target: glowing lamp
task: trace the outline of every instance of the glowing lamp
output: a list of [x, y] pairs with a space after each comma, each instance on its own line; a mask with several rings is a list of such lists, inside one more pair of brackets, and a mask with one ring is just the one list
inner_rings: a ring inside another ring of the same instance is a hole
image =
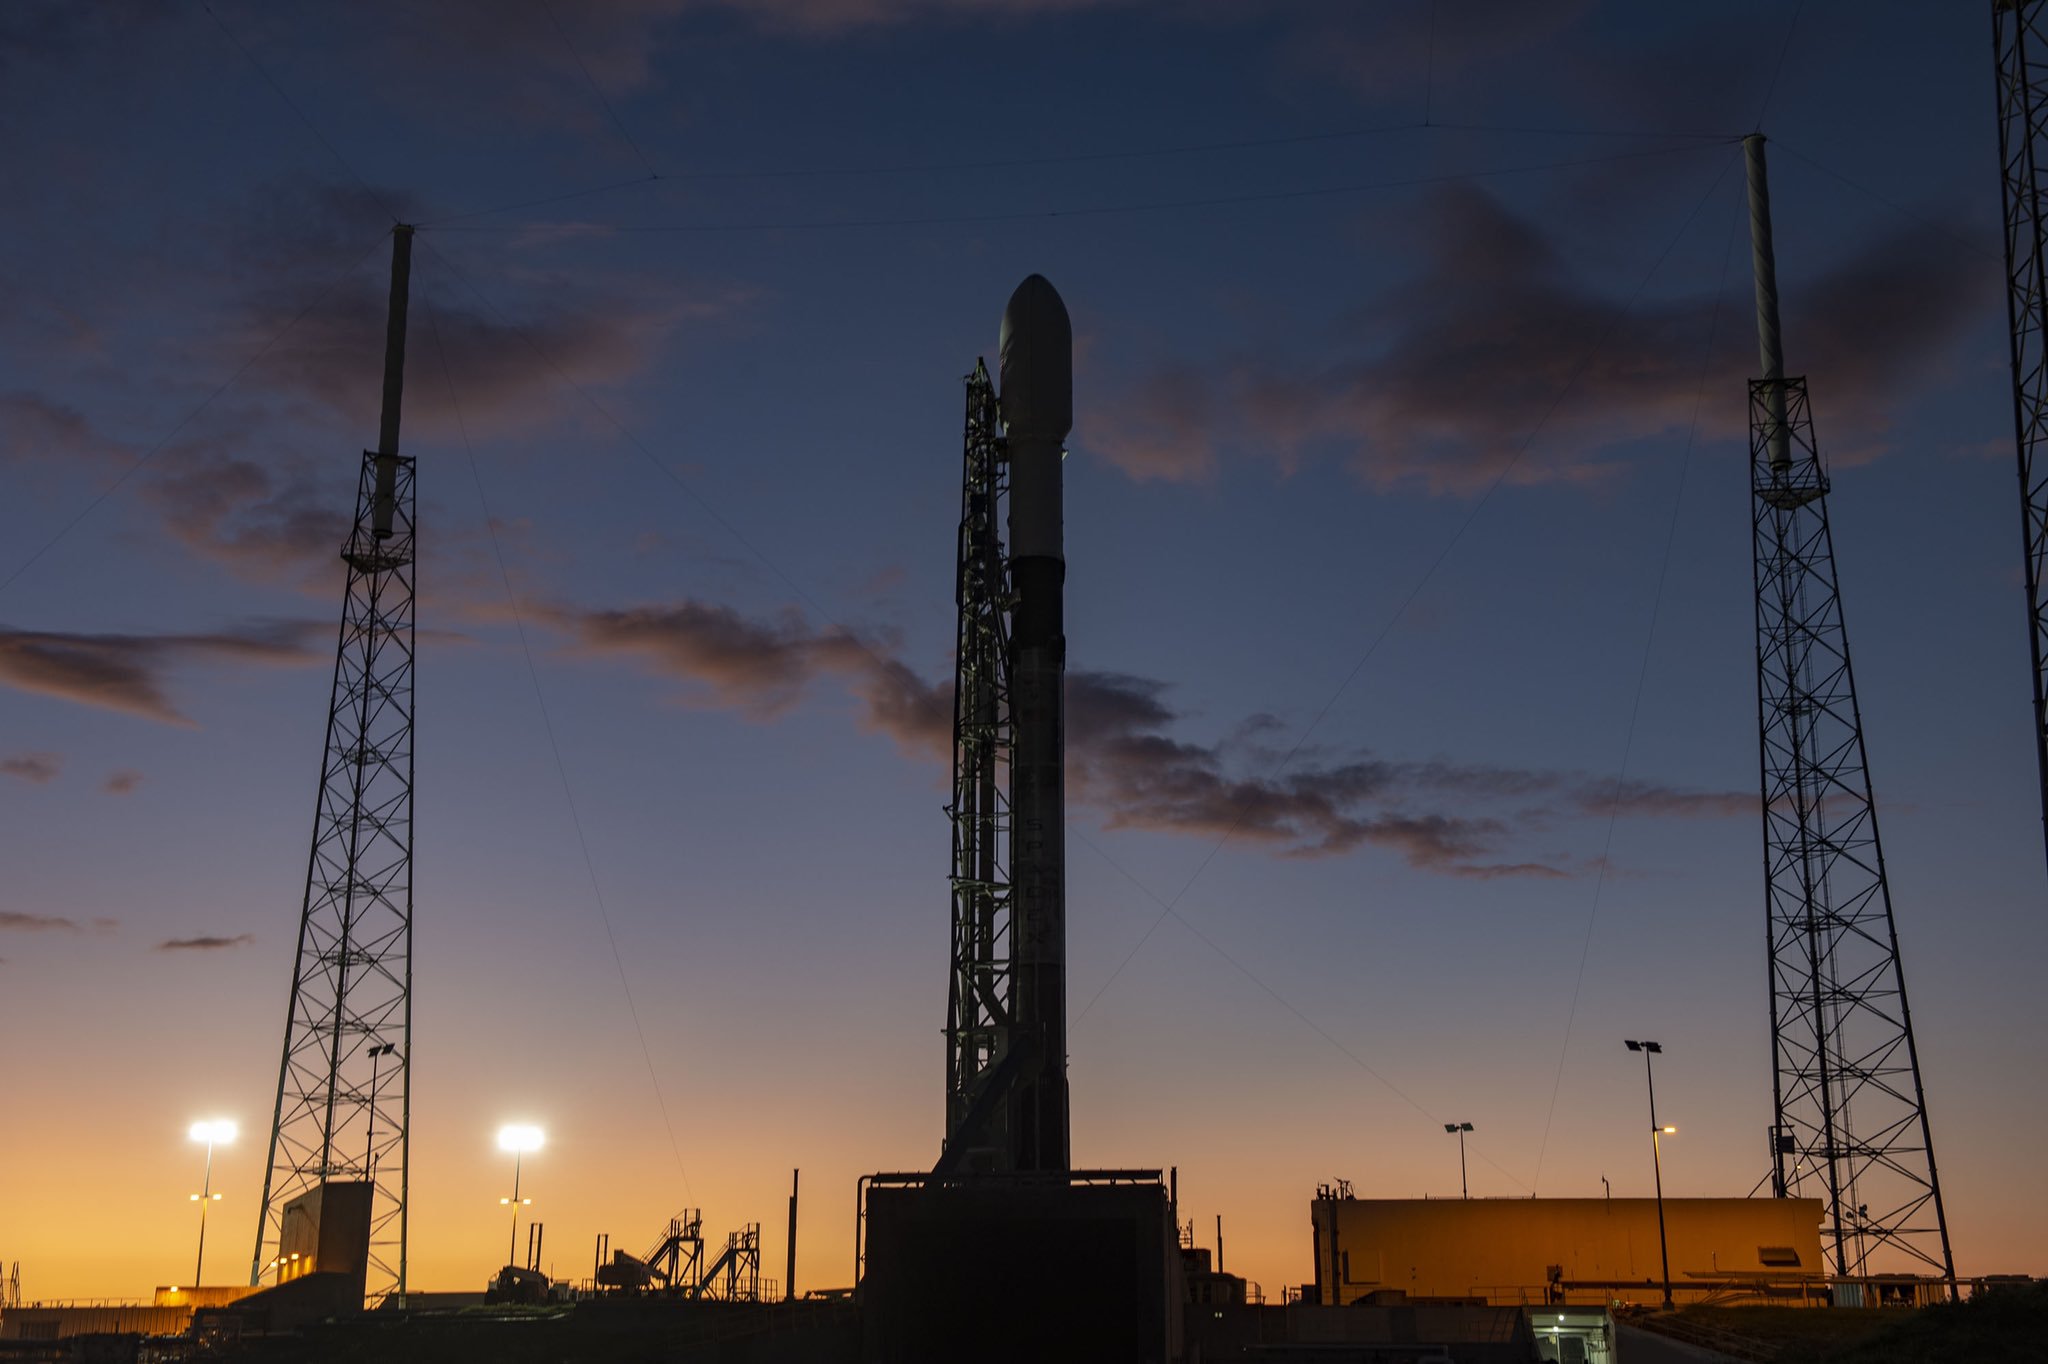
[[544, 1134], [538, 1126], [514, 1124], [501, 1127], [497, 1139], [499, 1148], [504, 1151], [522, 1154], [539, 1150], [543, 1146]]

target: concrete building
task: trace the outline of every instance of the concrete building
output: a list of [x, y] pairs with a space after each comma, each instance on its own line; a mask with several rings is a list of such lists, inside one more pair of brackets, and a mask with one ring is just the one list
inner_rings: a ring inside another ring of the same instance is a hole
[[[1505, 1199], [1383, 1200], [1319, 1197], [1312, 1204], [1316, 1275], [1313, 1300], [1326, 1305], [1426, 1300], [1503, 1305], [1560, 1304], [1657, 1305], [1664, 1295], [1657, 1205], [1655, 1199]], [[1818, 1199], [1666, 1198], [1662, 1205], [1672, 1293], [1677, 1302], [1765, 1301], [1791, 1303], [1827, 1300], [1819, 1237], [1822, 1204]]]

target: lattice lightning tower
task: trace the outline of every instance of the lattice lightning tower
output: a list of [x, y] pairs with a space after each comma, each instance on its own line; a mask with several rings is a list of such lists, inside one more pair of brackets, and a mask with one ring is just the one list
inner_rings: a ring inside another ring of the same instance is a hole
[[949, 1165], [962, 1169], [1000, 1170], [1008, 1162], [1007, 1105], [998, 1071], [1011, 1053], [1011, 887], [1005, 854], [1010, 830], [1007, 788], [1012, 741], [1008, 667], [1006, 563], [1000, 516], [1006, 486], [995, 391], [985, 366], [980, 363], [966, 381], [962, 506], [956, 584], [959, 621], [956, 653], [953, 799], [947, 810], [953, 824], [951, 966], [947, 1025], [946, 1140]]
[[278, 1258], [283, 1208], [300, 1194], [336, 1181], [369, 1181], [372, 1189], [368, 1293], [373, 1299], [405, 1290], [410, 1091], [415, 563], [415, 461], [398, 453], [412, 227], [395, 228], [379, 446], [363, 455], [354, 528], [342, 551], [347, 578], [322, 770], [251, 1282], [260, 1283]]
[[2043, 582], [2048, 573], [2048, 215], [2039, 178], [2042, 161], [2048, 157], [2048, 31], [2042, 23], [2048, 8], [2041, 0], [1994, 0], [1993, 10], [2012, 367], [2032, 674], [2033, 723], [2044, 820], [2044, 838], [2048, 838], [2048, 603], [2043, 600]]
[[1783, 375], [1763, 137], [1746, 140], [1763, 378], [1750, 382], [1752, 485], [1761, 764], [1774, 1068], [1773, 1187], [1778, 1196], [1818, 1196], [1824, 1200], [1823, 1253], [1829, 1272], [1842, 1278], [1900, 1270], [1937, 1273], [1953, 1284], [1954, 1272], [1901, 967], [1844, 627], [1826, 503], [1828, 481], [1815, 445], [1804, 378]]

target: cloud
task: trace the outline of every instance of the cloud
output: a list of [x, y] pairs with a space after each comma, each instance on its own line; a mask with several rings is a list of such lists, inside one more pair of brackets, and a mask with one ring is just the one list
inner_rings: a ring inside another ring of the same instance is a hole
[[[204, 442], [187, 442], [164, 452], [143, 487], [142, 497], [158, 513], [165, 531], [186, 548], [239, 574], [261, 581], [275, 581], [281, 576], [304, 576], [328, 569], [322, 585], [332, 587], [339, 582], [338, 555], [352, 522], [354, 494], [342, 477], [319, 478], [306, 461], [287, 462], [284, 468], [271, 468]], [[345, 465], [330, 461], [330, 474]]]
[[[1635, 306], [1576, 277], [1550, 236], [1480, 187], [1457, 185], [1437, 189], [1425, 201], [1415, 242], [1423, 261], [1416, 277], [1346, 317], [1333, 360], [1295, 368], [1263, 355], [1223, 359], [1204, 369], [1182, 365], [1141, 375], [1117, 390], [1096, 430], [1076, 442], [1134, 478], [1197, 481], [1211, 477], [1226, 458], [1264, 459], [1285, 472], [1311, 457], [1340, 458], [1369, 487], [1466, 496], [1485, 487], [1541, 427], [1543, 440], [1512, 468], [1517, 483], [1599, 483], [1623, 471], [1627, 443], [1680, 430], [1691, 420], [1716, 299], [1709, 294], [1639, 300]], [[1996, 274], [1938, 241], [1932, 229], [1915, 228], [1871, 239], [1785, 291], [1786, 334], [1798, 338], [1793, 367], [1825, 378], [1818, 400], [1831, 462], [1844, 463], [1881, 452], [1890, 414], [1940, 370], [1940, 359], [1989, 303]], [[1737, 288], [1730, 285], [1706, 376], [1708, 435], [1738, 435], [1747, 419], [1737, 395], [1753, 358]]]
[[229, 937], [205, 935], [165, 940], [155, 945], [157, 951], [206, 951], [228, 949], [249, 944], [255, 940], [253, 934], [245, 933]]
[[99, 466], [132, 459], [135, 451], [102, 435], [81, 410], [39, 394], [15, 391], [0, 394], [0, 466], [39, 463]]
[[[1346, 2], [1309, 11], [1282, 45], [1297, 66], [1333, 74], [1377, 100], [1410, 96], [1420, 117], [1424, 80], [1432, 74], [1438, 88], [1434, 111], [1440, 119], [1461, 92], [1451, 82], [1463, 71], [1483, 72], [1498, 64], [1526, 67], [1531, 49], [1554, 46], [1558, 37], [1592, 12], [1592, 0], [1464, 0], [1453, 8], [1432, 3], [1369, 7]], [[1374, 21], [1360, 21], [1370, 11]]]
[[[472, 296], [429, 301], [424, 291], [415, 292], [410, 326], [404, 419], [453, 436], [458, 408], [470, 439], [518, 432], [579, 402], [573, 389], [611, 386], [639, 375], [651, 365], [662, 341], [682, 318], [717, 304], [653, 286], [637, 298], [573, 288], [562, 282], [546, 303], [524, 308], [492, 299], [508, 316], [482, 311]], [[265, 379], [274, 386], [306, 395], [371, 439], [377, 429], [388, 294], [384, 280], [358, 279], [300, 322], [265, 361]], [[252, 337], [281, 332], [304, 301], [279, 293], [252, 300], [241, 324]], [[452, 397], [439, 362], [444, 351], [456, 390]]]
[[60, 755], [47, 752], [30, 752], [0, 758], [0, 774], [10, 775], [37, 784], [45, 783], [55, 778], [61, 769], [62, 760]]
[[103, 931], [110, 930], [117, 926], [117, 920], [102, 917], [83, 922], [66, 917], [42, 915], [15, 911], [0, 911], [0, 930], [39, 932], [43, 931], [82, 932], [88, 929]]
[[542, 609], [537, 617], [573, 635], [582, 653], [632, 656], [656, 671], [690, 685], [689, 699], [706, 702], [764, 721], [778, 717], [793, 706], [817, 677], [835, 676], [864, 703], [863, 726], [890, 736], [907, 750], [928, 755], [949, 751], [952, 719], [949, 685], [931, 683], [895, 656], [885, 640], [868, 641], [838, 626], [814, 629], [794, 610], [765, 621], [749, 618], [731, 608], [687, 599], [675, 603], [613, 610]]
[[[1282, 755], [1259, 746], [1279, 727], [1272, 716], [1256, 715], [1211, 745], [1175, 736], [1189, 719], [1169, 704], [1167, 684], [1124, 674], [1076, 669], [1067, 674], [1068, 788], [1075, 805], [1097, 811], [1107, 828], [1242, 841], [1293, 857], [1334, 856], [1371, 846], [1394, 852], [1418, 869], [1465, 878], [1564, 877], [1575, 872], [1511, 853], [1520, 841], [1562, 819], [1607, 817], [1710, 818], [1755, 812], [1754, 796], [1685, 790], [1637, 780], [1619, 783], [1582, 774], [1459, 764], [1447, 760], [1393, 761], [1366, 752], [1285, 765]], [[756, 620], [726, 606], [687, 601], [604, 611], [546, 607], [535, 617], [573, 637], [573, 650], [592, 657], [622, 656], [686, 685], [688, 701], [733, 710], [762, 723], [787, 714], [822, 679], [834, 679], [861, 703], [859, 722], [920, 760], [944, 763], [951, 752], [952, 700], [950, 682], [929, 680], [897, 656], [888, 639], [864, 637], [840, 626], [813, 627], [795, 610]]]
[[296, 665], [317, 659], [305, 642], [322, 629], [311, 622], [273, 622], [249, 626], [236, 633], [146, 635], [24, 631], [0, 627], [0, 685], [172, 724], [191, 724], [164, 693], [169, 668], [190, 659]]
[[[615, 385], [646, 372], [678, 324], [718, 319], [750, 306], [756, 295], [748, 287], [627, 274], [582, 260], [575, 271], [544, 271], [518, 258], [542, 244], [572, 242], [584, 234], [572, 225], [550, 235], [523, 234], [502, 254], [493, 243], [466, 242], [460, 250], [446, 238], [423, 232], [414, 248], [403, 416], [409, 432], [456, 437], [458, 412], [470, 438], [523, 432], [539, 419], [581, 409], [570, 384], [585, 388]], [[238, 234], [231, 291], [234, 319], [226, 328], [222, 359], [238, 363], [266, 340], [284, 334], [260, 366], [266, 390], [311, 400], [369, 441], [377, 433], [389, 297], [389, 249], [378, 249], [303, 317], [312, 289], [389, 228], [394, 211], [410, 221], [427, 216], [423, 205], [401, 192], [309, 181], [268, 187]]]
[[1206, 745], [1174, 739], [1166, 732], [1184, 719], [1166, 703], [1164, 683], [1117, 674], [1077, 671], [1068, 673], [1069, 784], [1075, 799], [1106, 813], [1106, 826], [1248, 841], [1293, 857], [1337, 856], [1368, 845], [1394, 851], [1419, 870], [1484, 879], [1517, 876], [1562, 877], [1573, 873], [1542, 862], [1498, 859], [1503, 850], [1558, 818], [1607, 814], [1704, 817], [1754, 812], [1756, 798], [1727, 793], [1688, 792], [1642, 782], [1604, 783], [1581, 774], [1458, 764], [1444, 760], [1400, 763], [1367, 753], [1292, 768], [1270, 753], [1233, 758], [1233, 742]]
[[126, 795], [136, 791], [143, 779], [143, 774], [132, 770], [122, 769], [109, 774], [102, 785], [102, 792], [112, 795]]

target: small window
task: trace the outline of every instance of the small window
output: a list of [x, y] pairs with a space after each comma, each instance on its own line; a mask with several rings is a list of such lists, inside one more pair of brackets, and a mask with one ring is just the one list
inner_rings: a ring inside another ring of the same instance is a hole
[[1766, 1267], [1798, 1267], [1801, 1263], [1799, 1255], [1795, 1248], [1784, 1246], [1760, 1246], [1758, 1253], [1760, 1262]]

